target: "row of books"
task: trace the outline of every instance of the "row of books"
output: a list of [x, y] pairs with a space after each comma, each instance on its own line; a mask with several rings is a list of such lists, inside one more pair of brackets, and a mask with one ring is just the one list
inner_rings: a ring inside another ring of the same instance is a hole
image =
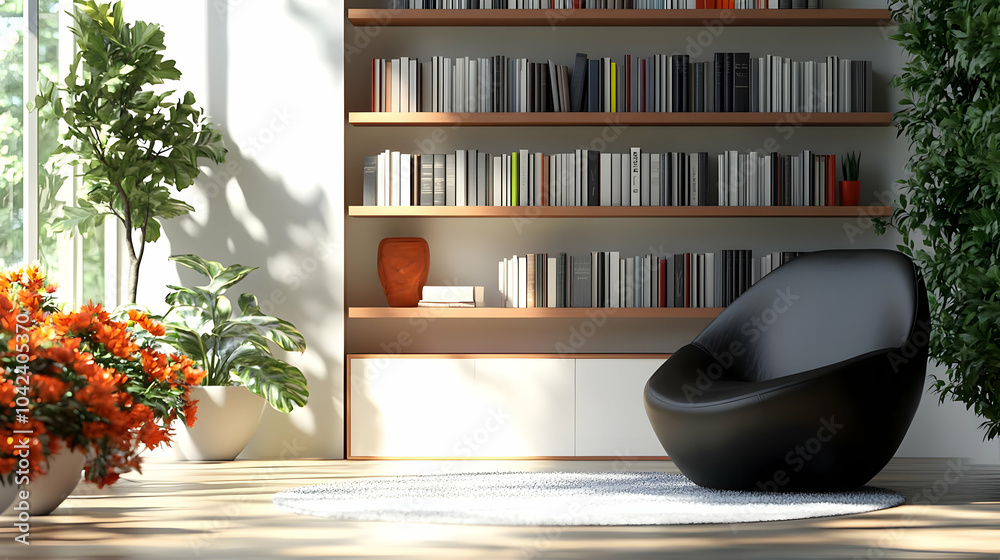
[[820, 206], [836, 204], [836, 156], [804, 151], [797, 155], [728, 151], [718, 155], [713, 178], [707, 152], [686, 153], [682, 152], [650, 153], [634, 147], [628, 153], [610, 153], [588, 150], [549, 155], [521, 150], [494, 156], [478, 150], [460, 150], [446, 154], [407, 154], [389, 150], [364, 159], [363, 205], [370, 206]]
[[822, 0], [391, 0], [389, 8], [396, 9], [794, 9], [814, 9], [823, 7]]
[[[797, 61], [774, 55], [755, 57], [746, 52], [718, 52], [711, 61], [692, 62], [688, 55], [625, 56], [619, 61], [609, 57], [593, 58], [578, 52], [572, 68], [549, 61], [537, 62], [500, 55], [489, 57], [432, 57], [427, 72], [416, 58], [372, 59], [372, 112], [704, 112], [872, 112], [872, 61], [844, 59], [831, 55], [820, 61]], [[431, 80], [422, 79], [428, 71]]]
[[755, 283], [779, 266], [798, 256], [801, 252], [773, 252], [755, 258], [750, 250], [724, 250], [707, 253], [683, 253], [662, 256], [651, 254], [623, 258], [618, 251], [596, 251], [586, 255], [577, 255], [538, 253], [512, 256], [499, 262], [498, 277], [501, 306], [513, 308], [549, 307], [650, 308], [659, 307], [680, 308], [723, 307], [728, 305]]

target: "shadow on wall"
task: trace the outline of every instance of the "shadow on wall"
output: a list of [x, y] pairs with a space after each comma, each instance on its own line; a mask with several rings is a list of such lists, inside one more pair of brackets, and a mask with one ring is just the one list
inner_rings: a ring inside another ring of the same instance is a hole
[[[304, 187], [288, 184], [284, 174], [265, 173], [255, 158], [286, 139], [279, 139], [281, 132], [269, 129], [258, 135], [261, 141], [250, 147], [240, 147], [234, 138], [229, 111], [229, 12], [210, 2], [206, 3], [208, 48], [207, 73], [209, 77], [207, 111], [225, 137], [228, 149], [227, 164], [209, 166], [196, 183], [190, 201], [196, 209], [190, 216], [166, 223], [172, 253], [193, 253], [228, 265], [237, 263], [261, 268], [239, 284], [233, 298], [243, 291], [257, 295], [263, 311], [290, 321], [304, 333], [308, 348], [303, 356], [292, 354], [285, 357], [304, 371], [309, 383], [309, 405], [288, 415], [267, 408], [256, 435], [241, 456], [247, 458], [340, 457], [343, 451], [342, 430], [335, 428], [343, 425], [343, 363], [337, 344], [326, 344], [343, 325], [342, 279], [336, 278], [338, 249], [343, 237], [329, 217], [335, 198], [327, 189], [339, 188], [339, 181]], [[324, 53], [323, 62], [333, 68], [337, 37], [329, 37], [328, 29], [323, 38], [331, 45]], [[182, 284], [193, 285], [200, 279], [179, 266]], [[293, 5], [289, 12], [308, 23], [309, 14]], [[287, 166], [297, 166], [300, 162], [288, 161]], [[262, 113], [272, 109], [262, 104]]]

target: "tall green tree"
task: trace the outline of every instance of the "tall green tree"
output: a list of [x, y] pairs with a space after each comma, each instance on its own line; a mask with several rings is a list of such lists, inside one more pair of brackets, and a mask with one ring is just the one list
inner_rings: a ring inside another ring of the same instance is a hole
[[903, 109], [894, 115], [899, 131], [909, 139], [912, 151], [905, 185], [892, 221], [905, 240], [900, 249], [915, 259], [923, 268], [931, 304], [929, 355], [947, 369], [946, 376], [935, 377], [934, 386], [943, 401], [947, 396], [962, 402], [984, 419], [985, 437], [992, 439], [1000, 434], [1000, 200], [1000, 3], [968, 0], [894, 0], [889, 3], [899, 30], [894, 37], [911, 57], [893, 84], [904, 93]]
[[51, 105], [53, 118], [60, 119], [68, 127], [57, 153], [62, 164], [79, 165], [86, 191], [76, 207], [65, 207], [65, 216], [59, 225], [62, 229], [88, 231], [101, 223], [105, 216], [113, 216], [123, 226], [130, 261], [128, 300], [135, 303], [141, 264], [146, 245], [161, 236], [161, 220], [186, 214], [194, 208], [174, 196], [192, 184], [200, 172], [199, 160], [224, 161], [226, 152], [221, 135], [197, 106], [192, 92], [180, 94], [157, 86], [181, 78], [174, 61], [164, 58], [164, 33], [157, 24], [124, 21], [122, 2], [107, 4], [89, 0], [77, 0], [74, 4], [72, 29], [78, 50], [63, 86], [43, 80], [35, 105], [40, 109]]

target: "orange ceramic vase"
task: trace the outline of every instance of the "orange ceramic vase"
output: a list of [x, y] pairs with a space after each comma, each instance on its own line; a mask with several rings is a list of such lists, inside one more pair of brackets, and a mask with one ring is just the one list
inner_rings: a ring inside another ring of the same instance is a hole
[[388, 304], [393, 307], [416, 307], [421, 297], [422, 291], [428, 276], [430, 259], [428, 243], [421, 237], [401, 237], [399, 238], [385, 238], [379, 243], [377, 259], [378, 273]]

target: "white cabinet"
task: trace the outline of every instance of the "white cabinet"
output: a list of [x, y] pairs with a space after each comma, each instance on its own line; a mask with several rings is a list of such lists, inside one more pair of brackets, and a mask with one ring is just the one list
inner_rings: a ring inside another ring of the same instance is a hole
[[647, 418], [643, 404], [643, 389], [649, 378], [664, 361], [663, 359], [577, 359], [576, 364], [576, 455], [587, 456], [629, 457], [638, 456], [666, 456], [665, 452], [657, 439]]
[[353, 456], [432, 457], [456, 456], [462, 442], [460, 434], [473, 430], [473, 419], [478, 411], [474, 403], [469, 402], [469, 396], [475, 392], [475, 359], [417, 359], [380, 357], [351, 360], [350, 375], [351, 420], [350, 425], [350, 452]]
[[408, 357], [369, 355], [349, 358], [350, 386], [349, 457], [454, 457], [459, 458], [510, 457], [625, 457], [665, 456], [646, 418], [642, 402], [642, 390], [647, 379], [663, 361], [662, 357], [648, 359], [620, 358], [533, 357]]
[[479, 448], [476, 455], [489, 457], [510, 456], [574, 456], [574, 359], [476, 359], [476, 391], [483, 408], [482, 414], [487, 420], [503, 414], [504, 420]]

